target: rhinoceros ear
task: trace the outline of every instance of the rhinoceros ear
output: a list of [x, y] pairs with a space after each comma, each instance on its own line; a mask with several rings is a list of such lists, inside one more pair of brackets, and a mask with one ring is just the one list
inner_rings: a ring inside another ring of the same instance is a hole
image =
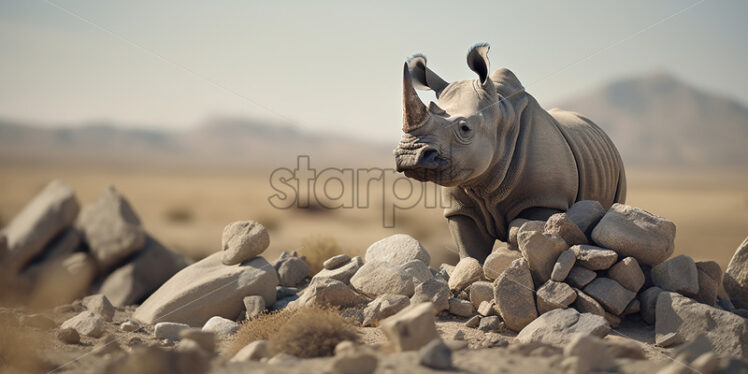
[[489, 43], [481, 43], [473, 46], [470, 50], [467, 56], [467, 64], [471, 70], [478, 74], [481, 83], [485, 85], [490, 76], [488, 74], [490, 66], [489, 60], [487, 54], [490, 48]]
[[421, 54], [417, 54], [408, 58], [407, 62], [410, 74], [413, 79], [414, 85], [417, 89], [424, 90], [433, 90], [438, 98], [440, 94], [448, 84], [448, 83], [427, 67], [427, 61], [425, 56]]

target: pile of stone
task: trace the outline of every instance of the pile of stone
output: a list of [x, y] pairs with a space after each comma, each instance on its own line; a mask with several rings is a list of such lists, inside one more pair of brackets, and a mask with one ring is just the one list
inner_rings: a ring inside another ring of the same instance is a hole
[[170, 277], [189, 263], [187, 259], [167, 249], [145, 231], [138, 216], [128, 202], [118, 191], [111, 187], [95, 202], [81, 208], [74, 191], [66, 183], [56, 180], [50, 183], [24, 207], [21, 211], [0, 233], [0, 271], [5, 276], [3, 280], [34, 306], [47, 307], [64, 304], [91, 293], [102, 293], [116, 306], [130, 305], [142, 301]]

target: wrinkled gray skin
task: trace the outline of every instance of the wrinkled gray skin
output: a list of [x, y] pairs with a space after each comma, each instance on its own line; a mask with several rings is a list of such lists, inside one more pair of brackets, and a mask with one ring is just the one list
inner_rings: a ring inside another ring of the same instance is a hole
[[[567, 210], [574, 202], [582, 200], [598, 200], [606, 209], [615, 202], [624, 202], [626, 193], [625, 171], [619, 154], [611, 141], [597, 125], [576, 113], [555, 109], [546, 112], [524, 88], [512, 72], [503, 68], [489, 75], [488, 44], [473, 46], [467, 57], [468, 66], [478, 75], [478, 79], [448, 83], [426, 67], [426, 58], [419, 54], [409, 59], [404, 68], [403, 93], [403, 135], [399, 145], [394, 152], [398, 171], [420, 181], [431, 181], [443, 186], [443, 198], [449, 205], [444, 212], [461, 257], [470, 256], [482, 262], [491, 250], [496, 239], [506, 241], [508, 224], [515, 218], [546, 219], [552, 214]], [[438, 100], [426, 106], [417, 96], [415, 88], [433, 90]]]

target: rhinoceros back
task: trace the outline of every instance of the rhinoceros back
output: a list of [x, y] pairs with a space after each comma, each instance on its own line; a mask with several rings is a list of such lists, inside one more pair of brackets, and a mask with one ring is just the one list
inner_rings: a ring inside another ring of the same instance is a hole
[[558, 126], [572, 151], [576, 162], [579, 175], [579, 188], [576, 200], [598, 200], [607, 210], [614, 202], [625, 203], [626, 191], [625, 169], [619, 153], [610, 139], [598, 126], [588, 119], [576, 113], [552, 108], [549, 112], [557, 122]]

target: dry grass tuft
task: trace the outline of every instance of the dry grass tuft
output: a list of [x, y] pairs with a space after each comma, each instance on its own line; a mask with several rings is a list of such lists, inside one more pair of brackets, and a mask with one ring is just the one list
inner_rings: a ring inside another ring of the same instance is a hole
[[232, 356], [242, 348], [253, 341], [258, 340], [269, 340], [270, 355], [274, 355], [282, 352], [303, 358], [327, 356], [333, 355], [335, 346], [339, 343], [346, 340], [357, 342], [360, 340], [358, 329], [340, 315], [336, 309], [327, 308], [316, 306], [310, 306], [291, 311], [286, 309], [279, 312], [262, 315], [250, 321], [244, 322], [240, 329], [226, 345], [223, 351], [226, 356]]
[[336, 239], [332, 236], [318, 235], [314, 235], [303, 239], [299, 255], [305, 257], [306, 261], [310, 268], [312, 274], [315, 274], [322, 270], [324, 261], [336, 255], [343, 253]]

